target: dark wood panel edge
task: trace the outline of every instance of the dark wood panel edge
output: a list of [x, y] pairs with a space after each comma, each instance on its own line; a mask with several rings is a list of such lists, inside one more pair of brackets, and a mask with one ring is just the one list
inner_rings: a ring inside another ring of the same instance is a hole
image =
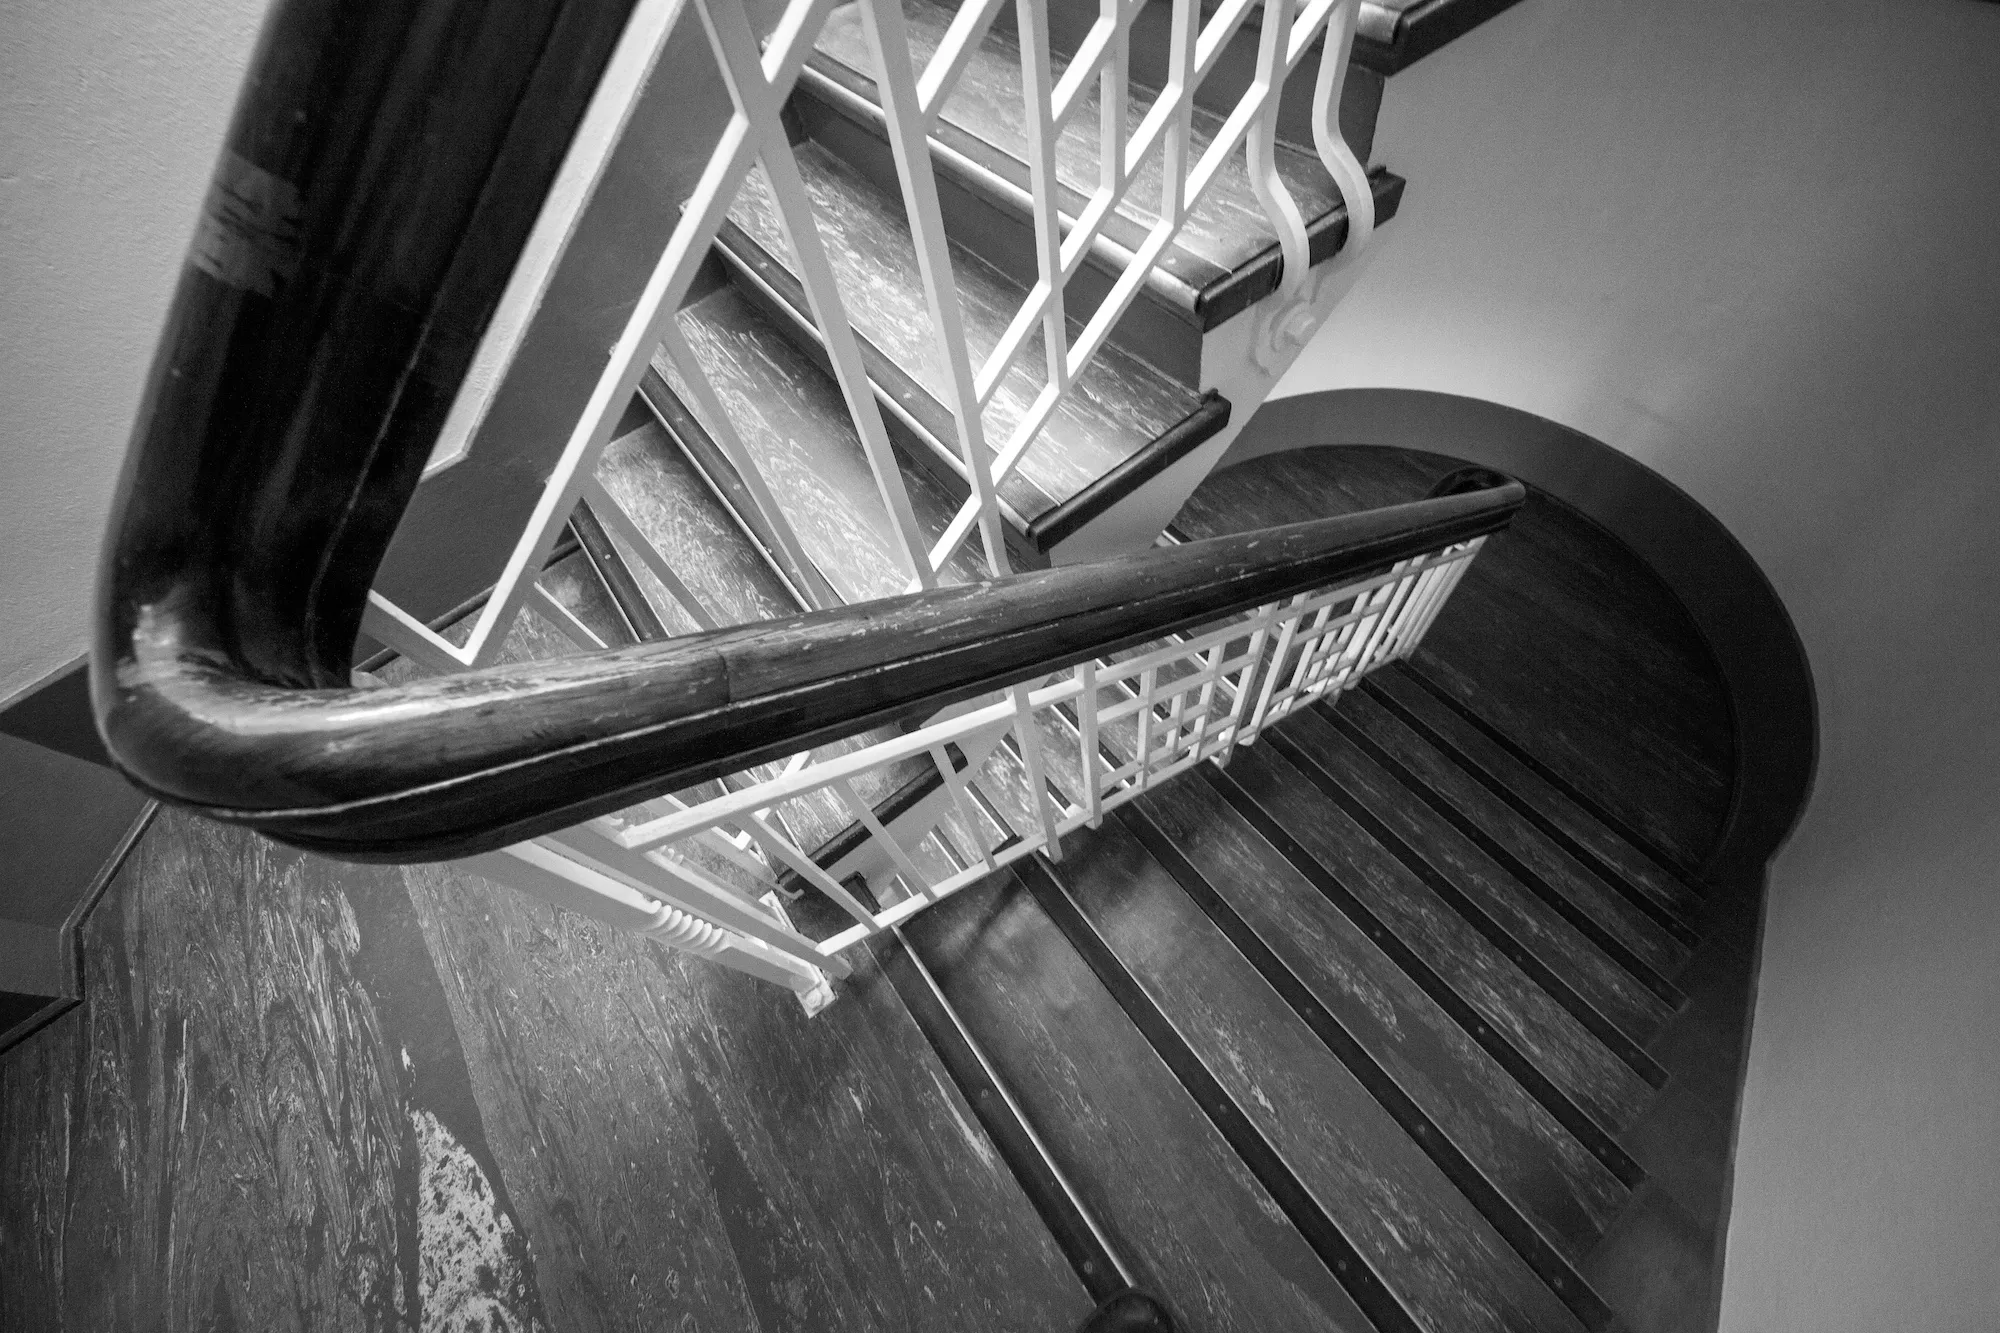
[[1426, 0], [1400, 12], [1364, 4], [1362, 23], [1358, 26], [1353, 48], [1353, 60], [1383, 75], [1395, 75], [1512, 7], [1519, 0]]
[[1462, 1194], [1589, 1329], [1602, 1330], [1611, 1322], [1611, 1311], [1563, 1254], [1461, 1150], [1449, 1135], [1371, 1055], [1303, 981], [1180, 852], [1171, 839], [1134, 805], [1113, 811], [1113, 817], [1140, 842], [1238, 951]]
[[1186, 416], [1081, 490], [1033, 519], [1026, 528], [1027, 541], [1044, 554], [1086, 527], [1148, 481], [1164, 471], [1228, 426], [1233, 405], [1218, 392], [1210, 389]]
[[[1195, 306], [1202, 328], [1213, 330], [1277, 289], [1282, 271], [1282, 257], [1276, 241], [1235, 269], [1204, 286], [1196, 298]], [[1315, 266], [1333, 257], [1345, 246], [1348, 234], [1348, 214], [1344, 204], [1336, 204], [1308, 224], [1309, 262]], [[1374, 199], [1378, 227], [1396, 217], [1407, 184], [1404, 178], [1378, 166], [1369, 171], [1370, 188]]]
[[1052, 921], [1233, 1150], [1380, 1333], [1419, 1333], [1419, 1324], [1383, 1279], [1356, 1249], [1245, 1112], [1078, 907], [1064, 882], [1039, 853], [1014, 864], [1016, 875], [1045, 915]]

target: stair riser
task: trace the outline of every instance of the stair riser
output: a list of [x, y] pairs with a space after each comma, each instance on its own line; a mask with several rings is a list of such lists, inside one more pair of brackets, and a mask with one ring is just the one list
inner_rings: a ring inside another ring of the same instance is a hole
[[[933, 141], [940, 208], [950, 235], [972, 247], [986, 261], [1015, 282], [1030, 288], [1039, 280], [1025, 176], [999, 152], [983, 153], [976, 159]], [[809, 136], [869, 178], [879, 190], [901, 197], [892, 151], [874, 110], [841, 94], [808, 69], [790, 105]], [[1160, 291], [1158, 282], [1149, 282], [1114, 329], [1112, 341], [1180, 382], [1198, 387], [1202, 361], [1202, 330], [1193, 322], [1191, 290], [1181, 292], [1178, 302]], [[1086, 320], [1108, 293], [1117, 273], [1094, 261], [1086, 263], [1064, 287], [1067, 314]], [[1010, 208], [997, 201], [1012, 197], [1019, 206]]]

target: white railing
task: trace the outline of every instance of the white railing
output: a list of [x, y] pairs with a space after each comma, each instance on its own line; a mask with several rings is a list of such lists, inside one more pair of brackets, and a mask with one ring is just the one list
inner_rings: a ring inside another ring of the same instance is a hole
[[[1308, 276], [1306, 223], [1275, 165], [1278, 93], [1321, 35], [1314, 143], [1348, 210], [1350, 251], [1368, 238], [1374, 205], [1364, 170], [1341, 137], [1336, 116], [1359, 0], [1228, 0], [1203, 24], [1199, 0], [1173, 0], [1168, 77], [1135, 125], [1128, 125], [1130, 27], [1144, 0], [1106, 0], [1076, 53], [1059, 71], [1050, 50], [1048, 0], [1015, 0], [1037, 276], [996, 347], [981, 361], [969, 347], [928, 138], [1005, 0], [964, 0], [938, 49], [919, 68], [898, 0], [857, 0], [933, 330], [950, 372], [942, 389], [968, 494], [935, 541], [922, 532], [780, 112], [835, 2], [793, 0], [761, 43], [741, 0], [640, 0], [501, 311], [453, 419], [462, 437], [477, 420], [661, 52], [677, 29], [697, 23], [734, 107], [483, 609], [449, 638], [376, 591], [363, 628], [425, 669], [446, 672], [493, 664], [517, 619], [532, 605], [581, 650], [603, 643], [539, 585], [538, 577], [579, 499], [679, 598], [680, 580], [596, 474], [615, 426], [655, 358], [670, 367], [691, 411], [735, 468], [777, 549], [765, 554], [803, 601], [828, 583], [804, 577], [811, 560], [676, 318], [747, 176], [761, 164], [818, 335], [873, 476], [910, 589], [932, 587], [976, 531], [987, 572], [1010, 572], [999, 487], [1011, 478], [1235, 153], [1241, 152], [1284, 259], [1279, 298], [1291, 301]], [[1304, 698], [1325, 693], [1414, 642], [1470, 548], [1386, 578], [1264, 611], [1241, 624], [1125, 662], [1091, 665], [908, 735], [829, 758], [802, 757], [773, 776], [688, 806], [669, 801], [525, 846], [503, 859], [511, 880], [805, 991], [842, 972], [841, 949], [995, 866], [1039, 848], [1057, 854], [1062, 833], [1202, 757], [1222, 757]], [[850, 894], [786, 832], [787, 814], [807, 798], [869, 827], [908, 894], [880, 911]], [[915, 763], [935, 765], [950, 835], [927, 830], [950, 873], [921, 860], [916, 842], [881, 828], [854, 784]], [[1192, 131], [1196, 92], [1253, 9], [1262, 15], [1255, 78], [1204, 149]], [[1119, 212], [1145, 220], [1144, 236], [1087, 319], [1073, 326], [1066, 290]], [[1097, 185], [1073, 217], [1061, 209], [1056, 138], [1096, 88]], [[766, 894], [783, 868], [817, 886], [855, 918], [853, 927], [830, 940], [806, 940]], [[1031, 818], [998, 841], [984, 768], [955, 769], [944, 756], [991, 759], [1003, 732], [1024, 770]], [[1038, 332], [1046, 362], [1039, 396], [1003, 439], [988, 438], [984, 409]], [[1047, 749], [1058, 716], [1075, 729], [1081, 788], [1060, 807], [1043, 780], [1068, 772]], [[1159, 159], [1160, 197], [1136, 199], [1136, 182]], [[1102, 752], [1126, 742], [1137, 748], [1114, 764]]]

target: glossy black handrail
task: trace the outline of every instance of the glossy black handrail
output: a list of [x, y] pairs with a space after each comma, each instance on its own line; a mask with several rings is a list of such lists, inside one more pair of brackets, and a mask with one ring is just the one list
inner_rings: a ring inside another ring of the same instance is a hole
[[1383, 510], [563, 660], [501, 667], [380, 689], [351, 689], [348, 664], [368, 589], [473, 348], [607, 51], [603, 4], [543, 0], [495, 14], [472, 2], [394, 8], [341, 0], [289, 0], [268, 25], [164, 338], [119, 487], [100, 572], [92, 683], [98, 722], [116, 764], [146, 791], [298, 845], [360, 860], [431, 860], [491, 849], [722, 774], [1303, 590], [1336, 583], [1504, 526], [1523, 494], [1515, 484]]

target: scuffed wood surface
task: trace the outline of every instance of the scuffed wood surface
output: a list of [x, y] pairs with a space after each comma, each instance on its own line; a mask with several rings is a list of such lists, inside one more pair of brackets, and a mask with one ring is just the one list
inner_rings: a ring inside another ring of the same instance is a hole
[[1074, 838], [1062, 872], [1082, 910], [1186, 1041], [1360, 1253], [1423, 1327], [1437, 1333], [1508, 1330], [1512, 1333], [1550, 1333], [1579, 1327], [1575, 1319], [1306, 1026], [1260, 978], [1157, 863], [1120, 827]]
[[1164, 1299], [1185, 1328], [1205, 1331], [1366, 1333], [1368, 1322], [1079, 958], [1014, 878], [1002, 874], [974, 886], [910, 921], [907, 933], [1086, 1205], [1107, 1231], [1114, 1252], [1127, 1256], [1140, 1284]]
[[[1275, 237], [1250, 184], [1241, 148], [1228, 160], [1170, 248], [1197, 259], [1198, 265], [1176, 264], [1171, 254], [1165, 266], [1198, 287], [1208, 279], [1200, 264], [1229, 273], [1272, 244]], [[972, 58], [942, 112], [942, 118], [1025, 163], [1028, 155], [1019, 48], [1011, 34], [993, 31]], [[1058, 180], [1086, 198], [1098, 184], [1099, 93], [1095, 81], [1064, 126], [1057, 144]], [[1339, 195], [1316, 158], [1281, 144], [1277, 151], [1279, 171], [1308, 223], [1335, 207]], [[856, 5], [835, 9], [816, 46], [869, 79], [877, 76]], [[925, 0], [904, 0], [911, 50], [920, 70], [940, 45], [953, 11]], [[1162, 198], [1161, 153], [1155, 152], [1142, 164], [1118, 213], [1134, 222], [1148, 226], [1157, 219], [1156, 204]], [[1191, 156], [1197, 161], [1221, 129], [1222, 118], [1199, 106], [1192, 111]], [[1156, 94], [1135, 84], [1128, 95], [1127, 132], [1138, 127]], [[1053, 58], [1054, 77], [1059, 80], [1067, 62]]]
[[[1721, 674], [1686, 611], [1665, 585], [1616, 539], [1562, 504], [1533, 493], [1506, 533], [1489, 542], [1433, 626], [1414, 662], [1422, 672], [1630, 826], [1690, 864], [1699, 864], [1718, 842], [1728, 811], [1734, 766], [1733, 729]], [[1193, 538], [1328, 514], [1359, 511], [1418, 497], [1458, 463], [1442, 456], [1397, 449], [1357, 446], [1314, 448], [1256, 459], [1210, 476], [1175, 522]]]
[[1203, 877], [1312, 990], [1363, 1048], [1510, 1202], [1573, 1260], [1585, 1252], [1626, 1198], [1628, 1191], [1372, 941], [1200, 783], [1187, 783], [1144, 799], [1142, 809], [1159, 812], [1157, 826]]
[[1341, 702], [1340, 716], [1472, 821], [1494, 842], [1585, 913], [1663, 977], [1672, 978], [1687, 961], [1690, 949], [1618, 892], [1533, 828], [1515, 811], [1402, 724], [1365, 693], [1357, 692]]
[[862, 957], [836, 1005], [809, 1021], [791, 994], [527, 900], [446, 867], [412, 869], [410, 880], [468, 1055], [495, 1153], [536, 1247], [544, 1294], [554, 1326], [569, 1330], [693, 1328], [778, 1330], [964, 1328], [1042, 1330], [1072, 1326], [1088, 1307], [1081, 1288], [891, 990]]
[[[910, 586], [910, 574], [887, 511], [837, 385], [758, 313], [741, 293], [726, 287], [679, 312], [680, 329], [809, 556], [847, 601], [861, 601], [900, 594]], [[905, 469], [904, 476], [917, 522], [928, 542], [940, 538], [956, 507], [921, 471]], [[978, 575], [963, 551], [941, 577], [947, 583], [972, 581]], [[692, 401], [678, 369], [663, 357], [654, 363], [684, 401]]]
[[1375, 765], [1313, 710], [1304, 710], [1286, 721], [1284, 735], [1300, 744], [1319, 768], [1423, 857], [1428, 864], [1496, 921], [1625, 1034], [1643, 1043], [1671, 1015], [1671, 1008], [1445, 820], [1409, 794], [1394, 778]]
[[1442, 980], [1574, 1102], [1610, 1131], [1626, 1124], [1651, 1094], [1648, 1085], [1540, 988], [1301, 775], [1273, 755], [1254, 751], [1232, 764], [1230, 777]]
[[[820, 230], [825, 237], [848, 315], [865, 336], [920, 383], [942, 405], [951, 402], [951, 379], [942, 344], [933, 331], [913, 240], [900, 200], [886, 197], [853, 169], [809, 141], [795, 151]], [[1076, 381], [1020, 464], [1019, 472], [1055, 501], [1066, 499], [1143, 447], [1196, 407], [1199, 396], [1115, 346], [1107, 346]], [[982, 366], [1028, 294], [965, 247], [954, 243], [951, 257], [973, 366]], [[1040, 328], [1022, 346], [981, 418], [990, 450], [1003, 448], [1047, 381], [1045, 352]], [[751, 172], [730, 216], [780, 262], [792, 263], [768, 181], [760, 166]], [[1072, 340], [1083, 326], [1070, 320]]]
[[85, 1003], [0, 1061], [0, 1325], [21, 1332], [62, 1329], [545, 1329], [532, 1256], [487, 1149], [454, 1031], [398, 871], [338, 865], [170, 810], [156, 819], [85, 928]]

